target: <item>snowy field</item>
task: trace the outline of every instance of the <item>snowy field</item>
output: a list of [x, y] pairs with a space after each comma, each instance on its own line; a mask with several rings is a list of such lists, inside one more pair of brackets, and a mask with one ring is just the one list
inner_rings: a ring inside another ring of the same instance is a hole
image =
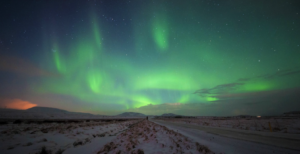
[[110, 119], [94, 120], [50, 120], [49, 119], [44, 121], [38, 120], [33, 121], [23, 120], [16, 120], [13, 122], [2, 122], [0, 126], [0, 154], [7, 154], [23, 153], [28, 154], [80, 154], [84, 153], [89, 154], [100, 154], [108, 153], [112, 154], [119, 153], [137, 154], [150, 153], [160, 154], [167, 153], [190, 153], [195, 154], [200, 153], [213, 153], [209, 148], [179, 133], [164, 126], [159, 125], [144, 119], [119, 119], [119, 121]]
[[[17, 153], [32, 154], [106, 154], [149, 154], [188, 153], [193, 154], [202, 153], [206, 154], [215, 153], [250, 153], [297, 153], [297, 145], [300, 144], [300, 134], [295, 134], [299, 128], [299, 119], [225, 119], [197, 118], [165, 118], [157, 120], [153, 119], [147, 120], [143, 118], [131, 117], [124, 117], [120, 118], [112, 117], [97, 119], [84, 119], [83, 117], [76, 119], [77, 116], [69, 117], [64, 119], [63, 117], [55, 119], [49, 115], [47, 119], [22, 119], [14, 120], [12, 119], [0, 120], [0, 154], [13, 154]], [[272, 134], [268, 125], [269, 121], [272, 127]], [[272, 143], [269, 144], [268, 136], [272, 138]], [[243, 137], [251, 138], [254, 140], [244, 140]], [[252, 133], [248, 134], [244, 132], [250, 132], [251, 131], [259, 134]], [[288, 142], [281, 146], [283, 140]], [[290, 135], [294, 140], [289, 141]], [[277, 136], [271, 135], [275, 133]], [[262, 137], [259, 133], [263, 133]], [[276, 146], [277, 142], [280, 146]], [[279, 135], [287, 134], [283, 136]]]
[[300, 154], [300, 134], [295, 134], [281, 133], [254, 131], [236, 129], [228, 128], [217, 127], [203, 126], [192, 124], [186, 123], [170, 122], [154, 119], [150, 120], [160, 125], [165, 126], [170, 130], [174, 130], [191, 139], [198, 142], [207, 147], [212, 151], [217, 154], [270, 154], [268, 153], [277, 154]]
[[98, 154], [102, 154], [106, 153], [111, 154], [119, 154], [123, 153], [138, 154], [148, 153], [159, 154], [187, 153], [194, 154], [203, 153], [208, 154], [213, 153], [209, 148], [201, 144], [190, 139], [175, 131], [168, 128], [146, 120], [143, 121], [133, 126], [128, 130], [124, 132], [117, 136], [117, 138], [112, 141], [108, 143], [98, 151]]
[[285, 118], [275, 117], [266, 119], [256, 118], [241, 118], [237, 119], [229, 118], [206, 118], [200, 117], [198, 118], [158, 118], [161, 120], [172, 122], [193, 124], [203, 126], [217, 127], [228, 128], [238, 129], [242, 130], [261, 131], [270, 132], [270, 125], [271, 127], [272, 132], [290, 133], [293, 134], [300, 134], [300, 118], [294, 117], [288, 118], [290, 119]]
[[16, 120], [13, 122], [2, 121], [0, 127], [0, 154], [10, 154], [23, 153], [27, 154], [46, 153], [50, 154], [51, 153], [55, 154], [64, 153], [92, 153], [101, 148], [101, 144], [104, 145], [130, 126], [142, 120], [140, 119], [124, 119], [114, 120], [110, 119], [94, 120], [45, 120], [44, 121], [38, 120]]

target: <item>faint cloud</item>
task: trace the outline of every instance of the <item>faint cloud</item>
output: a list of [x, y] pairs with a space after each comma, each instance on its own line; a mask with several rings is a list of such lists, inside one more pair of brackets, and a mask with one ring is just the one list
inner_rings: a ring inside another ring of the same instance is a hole
[[248, 81], [252, 79], [249, 78], [242, 78], [238, 79], [238, 81]]
[[220, 95], [216, 98], [220, 98], [222, 99], [213, 102], [201, 103], [202, 102], [192, 103], [188, 103], [177, 105], [177, 103], [169, 103], [154, 105], [149, 105], [143, 106], [139, 108], [126, 110], [126, 112], [137, 112], [142, 113], [148, 115], [160, 115], [166, 113], [172, 113], [180, 115], [203, 116], [222, 116], [247, 115], [255, 115], [253, 116], [262, 115], [280, 115], [286, 112], [292, 111], [300, 108], [300, 87], [295, 88], [280, 90], [266, 91], [246, 93], [234, 94], [228, 94]]
[[26, 101], [19, 99], [0, 99], [0, 107], [3, 108], [15, 109], [24, 110], [37, 106], [37, 104], [34, 104], [28, 101]]
[[182, 105], [179, 103], [165, 103], [165, 104], [179, 106], [177, 105]]
[[[241, 86], [245, 84], [249, 81], [250, 82], [254, 80], [260, 79], [261, 80], [268, 80], [277, 78], [285, 76], [289, 76], [296, 75], [300, 74], [300, 69], [298, 68], [295, 68], [291, 69], [279, 70], [273, 73], [269, 74], [260, 75], [255, 77], [249, 78], [241, 78], [236, 81], [238, 82], [233, 83], [218, 85], [212, 88], [208, 88], [200, 89], [195, 91], [194, 94], [198, 94], [200, 96], [205, 97], [209, 95], [216, 94], [212, 97], [216, 97], [220, 98], [226, 96], [231, 96], [236, 95], [234, 94], [228, 94], [233, 90], [237, 89]], [[245, 94], [236, 94], [237, 95], [241, 96]], [[227, 95], [222, 95], [225, 94]]]
[[294, 69], [289, 69], [279, 70], [273, 73], [269, 74], [261, 75], [253, 78], [251, 79], [258, 78], [269, 79], [273, 79], [279, 77], [294, 75], [300, 74], [300, 69], [298, 68], [292, 68]]
[[206, 96], [208, 94], [218, 94], [225, 93], [231, 90], [237, 89], [240, 86], [245, 84], [243, 83], [229, 83], [231, 84], [226, 84], [218, 85], [212, 88], [208, 89], [200, 89], [194, 92], [194, 94], [197, 94], [201, 96]]

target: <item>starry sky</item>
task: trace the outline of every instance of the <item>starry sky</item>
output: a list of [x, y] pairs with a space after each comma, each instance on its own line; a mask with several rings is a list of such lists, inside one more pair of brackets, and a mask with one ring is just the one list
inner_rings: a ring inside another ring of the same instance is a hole
[[82, 112], [105, 115], [114, 115], [123, 112], [138, 112], [150, 115], [159, 115], [165, 113], [172, 113], [184, 115], [216, 116], [231, 115], [264, 115], [281, 114], [288, 111], [300, 110], [300, 0], [263, 0], [259, 1], [245, 0], [188, 0], [184, 1], [172, 0], [58, 0], [51, 1], [41, 0], [10, 0], [0, 2], [0, 18], [1, 22], [0, 39], [0, 107], [4, 108], [25, 109], [36, 106], [54, 107], [71, 111]]

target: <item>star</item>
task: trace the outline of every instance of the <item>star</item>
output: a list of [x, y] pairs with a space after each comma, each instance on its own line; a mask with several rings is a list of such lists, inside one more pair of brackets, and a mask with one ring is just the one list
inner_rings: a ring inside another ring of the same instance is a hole
[[257, 61], [260, 62], [260, 60]]

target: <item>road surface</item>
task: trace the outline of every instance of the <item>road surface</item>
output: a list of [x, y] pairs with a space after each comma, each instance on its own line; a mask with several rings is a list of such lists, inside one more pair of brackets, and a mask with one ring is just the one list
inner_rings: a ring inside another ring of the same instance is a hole
[[202, 144], [207, 146], [214, 152], [218, 154], [220, 153], [225, 154], [274, 154], [280, 154], [284, 153], [288, 154], [300, 154], [300, 134], [287, 134], [281, 133], [261, 132], [245, 130], [240, 130], [224, 128], [212, 127], [207, 127], [190, 124], [179, 123], [162, 121], [163, 120], [157, 120], [151, 119], [151, 121], [177, 131], [182, 134]]

